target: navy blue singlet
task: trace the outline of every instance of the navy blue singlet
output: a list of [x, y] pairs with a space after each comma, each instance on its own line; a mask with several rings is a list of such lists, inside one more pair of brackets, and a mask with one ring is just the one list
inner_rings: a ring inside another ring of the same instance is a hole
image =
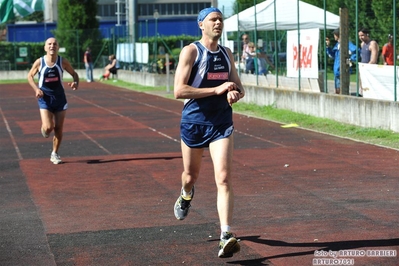
[[41, 65], [38, 73], [39, 77], [39, 81], [38, 83], [39, 87], [46, 95], [51, 96], [56, 96], [65, 94], [64, 88], [62, 82], [63, 75], [62, 62], [62, 57], [58, 55], [56, 63], [52, 66], [48, 66], [45, 61], [44, 55], [41, 59]]
[[[197, 48], [197, 57], [194, 64], [189, 78], [188, 85], [199, 89], [209, 87], [215, 87], [220, 85], [229, 80], [231, 70], [231, 66], [228, 53], [225, 48], [219, 45], [218, 47], [218, 51], [213, 52], [204, 47], [199, 41], [193, 43]], [[211, 125], [215, 126], [225, 124], [232, 124], [232, 109], [227, 100], [227, 91], [223, 95], [216, 95], [198, 99], [187, 99], [184, 104], [181, 122], [203, 125]]]

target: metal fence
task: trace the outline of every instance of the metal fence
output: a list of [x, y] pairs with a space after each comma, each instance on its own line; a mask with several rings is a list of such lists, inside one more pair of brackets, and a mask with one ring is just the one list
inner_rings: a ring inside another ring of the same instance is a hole
[[[232, 30], [228, 35], [228, 42], [233, 42], [237, 63], [245, 52], [241, 37], [246, 34], [261, 52], [260, 57], [267, 56], [274, 66], [268, 68], [276, 77], [275, 87], [279, 87], [279, 79], [284, 77], [287, 73], [287, 68], [296, 62], [287, 61], [287, 57], [292, 51], [292, 43], [287, 42], [290, 31], [298, 31], [298, 59], [300, 67], [298, 73], [297, 89], [301, 91], [301, 70], [306, 71], [301, 64], [306, 58], [301, 58], [305, 53], [301, 37], [303, 30], [310, 28], [319, 28], [319, 34], [317, 63], [321, 88], [320, 92], [335, 93], [334, 76], [334, 60], [327, 55], [325, 38], [331, 39], [330, 48], [337, 47], [341, 54], [342, 59], [339, 63], [342, 74], [338, 76], [342, 87], [339, 93], [393, 101], [397, 101], [397, 58], [396, 31], [397, 20], [396, 15], [399, 10], [397, 1], [330, 1], [294, 0], [276, 1], [268, 0], [260, 3], [243, 6], [237, 5], [233, 7], [234, 11], [225, 18], [225, 30]], [[359, 36], [359, 32], [365, 30], [368, 38], [366, 45], [370, 45], [369, 41], [378, 45], [377, 52], [377, 61], [372, 64], [363, 64], [361, 54], [362, 41]], [[357, 49], [358, 57], [350, 62], [346, 43], [353, 42]], [[387, 46], [391, 47], [392, 55], [394, 59], [392, 65], [386, 65], [382, 52], [386, 50]], [[332, 20], [329, 13], [340, 18], [335, 28], [330, 25]], [[341, 36], [338, 44], [333, 32], [336, 28], [340, 29]], [[245, 65], [245, 61], [241, 60], [241, 64], [237, 64], [244, 72], [248, 72]], [[255, 66], [251, 71], [255, 75], [261, 75]], [[293, 25], [287, 26], [293, 20], [297, 22]], [[315, 7], [320, 9], [311, 9]]]

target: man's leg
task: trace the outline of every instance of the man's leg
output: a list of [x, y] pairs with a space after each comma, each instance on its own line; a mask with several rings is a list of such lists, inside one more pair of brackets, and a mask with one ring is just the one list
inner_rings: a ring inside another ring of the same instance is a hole
[[203, 149], [197, 148], [199, 149], [194, 149], [189, 147], [181, 140], [181, 146], [183, 162], [183, 172], [181, 177], [182, 181], [182, 188], [187, 192], [191, 191], [199, 175], [203, 153]]
[[189, 147], [181, 140], [181, 146], [183, 161], [183, 172], [181, 176], [182, 183], [182, 187], [181, 194], [177, 200], [174, 206], [174, 211], [175, 217], [179, 220], [183, 220], [188, 214], [190, 206], [190, 203], [194, 195], [194, 184], [198, 178], [202, 159], [203, 149], [193, 149]]
[[93, 72], [93, 63], [90, 63], [90, 81], [94, 81]]
[[54, 127], [53, 149], [53, 152], [58, 153], [59, 147], [60, 147], [63, 136], [63, 128], [66, 112], [66, 110], [58, 112], [57, 111], [54, 115], [55, 124]]
[[86, 69], [86, 80], [89, 81], [91, 77], [90, 76], [90, 65], [85, 67]]
[[233, 154], [233, 135], [231, 135], [227, 138], [224, 138], [211, 143], [210, 147], [210, 151], [213, 163], [218, 194], [217, 195], [217, 206], [221, 229], [218, 257], [223, 258], [232, 257], [234, 253], [240, 251], [240, 246], [237, 240], [231, 232], [230, 228], [233, 214], [234, 200], [231, 177], [231, 169]]
[[40, 109], [40, 114], [42, 123], [41, 130], [43, 136], [47, 138], [54, 128], [54, 123], [53, 119], [54, 115], [53, 113], [46, 109]]
[[335, 92], [336, 94], [340, 94], [340, 88], [341, 86], [340, 81], [340, 77], [335, 77], [334, 82], [335, 80]]
[[209, 147], [209, 148], [213, 163], [215, 176], [215, 180], [217, 188], [217, 207], [221, 226], [230, 226], [232, 220], [233, 206], [234, 205], [233, 198], [233, 193], [231, 181], [231, 168], [233, 153], [233, 135], [231, 135], [227, 138], [225, 138], [212, 142]]

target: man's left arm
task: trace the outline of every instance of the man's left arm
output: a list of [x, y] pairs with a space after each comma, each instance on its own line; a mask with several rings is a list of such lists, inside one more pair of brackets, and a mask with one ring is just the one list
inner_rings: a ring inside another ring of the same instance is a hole
[[69, 85], [73, 90], [77, 90], [79, 85], [79, 77], [77, 73], [71, 65], [70, 63], [67, 59], [63, 58], [62, 63], [62, 67], [73, 77], [73, 81], [72, 83], [68, 83], [68, 87]]
[[369, 64], [377, 64], [378, 61], [379, 47], [376, 41], [372, 41], [371, 45], [370, 43], [370, 48], [369, 48], [371, 52], [371, 55]]
[[228, 51], [230, 61], [231, 69], [230, 77], [229, 81], [234, 82], [236, 85], [238, 89], [237, 90], [239, 93], [239, 97], [240, 99], [244, 97], [245, 95], [245, 91], [242, 84], [237, 71], [235, 67], [235, 64], [233, 55], [230, 49], [226, 47], [227, 53]]

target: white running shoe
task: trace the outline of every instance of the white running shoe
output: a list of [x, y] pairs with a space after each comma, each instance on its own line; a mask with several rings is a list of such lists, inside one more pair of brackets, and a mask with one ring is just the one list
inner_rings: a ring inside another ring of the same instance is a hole
[[239, 241], [232, 233], [228, 232], [223, 232], [223, 236], [220, 241], [219, 246], [218, 258], [227, 258], [232, 257], [234, 253], [236, 253], [240, 251], [240, 246]]
[[54, 164], [58, 164], [62, 163], [62, 161], [60, 157], [57, 153], [52, 154], [54, 153], [52, 153], [50, 159], [50, 161]]

